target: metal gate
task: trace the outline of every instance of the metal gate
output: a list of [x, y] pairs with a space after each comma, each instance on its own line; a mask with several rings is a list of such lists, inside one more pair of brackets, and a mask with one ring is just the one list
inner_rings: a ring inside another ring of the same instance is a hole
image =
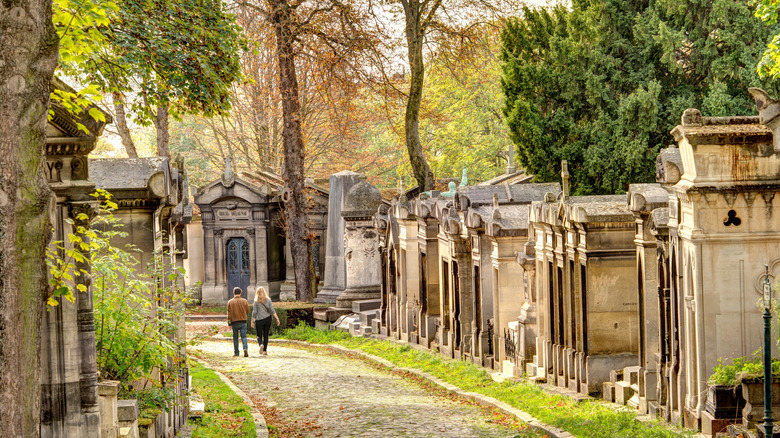
[[233, 297], [233, 290], [236, 286], [241, 288], [243, 297], [247, 298], [247, 288], [249, 284], [250, 277], [249, 270], [249, 245], [245, 238], [231, 238], [227, 243], [228, 300]]

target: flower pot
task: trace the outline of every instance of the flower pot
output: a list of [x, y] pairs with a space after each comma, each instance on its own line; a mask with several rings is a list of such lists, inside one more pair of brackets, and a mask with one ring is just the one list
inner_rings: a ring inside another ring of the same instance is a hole
[[736, 419], [742, 417], [742, 412], [746, 404], [746, 402], [742, 395], [742, 385], [712, 385], [708, 387], [708, 395], [705, 407], [707, 411], [716, 419]]
[[[743, 412], [743, 424], [750, 429], [755, 427], [756, 423], [763, 423], [764, 407], [764, 396], [763, 381], [756, 379], [746, 379], [742, 381], [742, 395], [746, 402]], [[780, 381], [776, 381], [772, 383], [772, 410], [774, 418], [780, 418]]]

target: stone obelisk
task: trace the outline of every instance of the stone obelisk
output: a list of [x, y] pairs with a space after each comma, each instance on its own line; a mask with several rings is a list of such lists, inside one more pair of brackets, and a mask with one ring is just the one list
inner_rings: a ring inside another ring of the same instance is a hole
[[349, 171], [343, 171], [330, 176], [328, 212], [327, 237], [324, 282], [323, 288], [318, 293], [314, 301], [318, 303], [335, 304], [337, 297], [346, 289], [346, 271], [344, 243], [345, 229], [345, 222], [341, 214], [343, 208], [346, 195], [354, 185], [360, 182], [361, 174]]

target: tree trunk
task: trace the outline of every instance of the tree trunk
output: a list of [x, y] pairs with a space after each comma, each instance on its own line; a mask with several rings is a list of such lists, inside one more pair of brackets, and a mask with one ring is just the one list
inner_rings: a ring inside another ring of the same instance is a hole
[[402, 1], [406, 19], [406, 26], [405, 30], [408, 50], [408, 59], [410, 67], [410, 87], [405, 115], [405, 131], [406, 143], [412, 169], [419, 186], [424, 192], [433, 189], [434, 183], [434, 177], [431, 169], [425, 157], [419, 135], [419, 117], [424, 81], [424, 70], [423, 47], [425, 30], [423, 26], [422, 8], [419, 0]]
[[5, 50], [0, 51], [0, 173], [0, 371], [0, 437], [38, 437], [40, 433], [41, 373], [40, 368], [41, 324], [47, 285], [45, 251], [51, 232], [48, 211], [51, 195], [44, 177], [44, 146], [51, 82], [58, 56], [58, 39], [52, 23], [51, 0], [17, 0], [0, 5], [0, 44]]
[[139, 158], [127, 124], [126, 115], [124, 105], [124, 97], [119, 93], [114, 93], [112, 94], [115, 111], [115, 121], [118, 133], [122, 141], [124, 147], [129, 158]]
[[170, 158], [169, 141], [169, 115], [168, 108], [165, 104], [157, 107], [157, 111], [154, 120], [157, 137], [156, 136], [157, 144], [157, 156]]
[[294, 27], [292, 20], [294, 12], [286, 0], [267, 0], [270, 7], [270, 20], [275, 29], [279, 70], [279, 78], [283, 115], [283, 132], [284, 161], [282, 175], [290, 192], [285, 207], [288, 225], [287, 230], [290, 243], [296, 280], [296, 296], [299, 301], [312, 301], [310, 262], [311, 255], [308, 243], [308, 229], [306, 209], [304, 170], [305, 148], [302, 137], [298, 85], [295, 66], [294, 37], [291, 32]]

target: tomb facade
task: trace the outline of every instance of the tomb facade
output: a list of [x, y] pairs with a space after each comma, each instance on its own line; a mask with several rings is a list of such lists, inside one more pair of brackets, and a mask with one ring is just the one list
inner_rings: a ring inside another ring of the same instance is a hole
[[[195, 204], [199, 207], [203, 241], [203, 284], [201, 290], [201, 304], [223, 305], [231, 298], [233, 287], [241, 287], [243, 296], [252, 301], [257, 287], [264, 286], [274, 299], [279, 299], [285, 283], [293, 285], [293, 292], [291, 298], [287, 287], [286, 299], [294, 299], [294, 273], [291, 257], [286, 255], [288, 244], [284, 231], [285, 224], [283, 208], [284, 189], [281, 178], [269, 172], [246, 173], [239, 177], [232, 171], [232, 165], [228, 159], [223, 177], [203, 187], [195, 195]], [[308, 213], [316, 273], [324, 273], [323, 249], [326, 244], [325, 226], [327, 214], [323, 206], [327, 201], [328, 192], [307, 180], [307, 190], [311, 191]]]
[[[80, 274], [75, 276], [74, 282], [87, 287], [74, 293], [74, 302], [62, 299], [58, 305], [43, 313], [41, 334], [41, 419], [40, 432], [42, 437], [98, 436], [101, 428], [97, 385], [98, 381], [92, 289], [87, 275]], [[91, 181], [87, 156], [93, 149], [106, 124], [111, 122], [111, 116], [104, 113], [106, 122], [98, 122], [84, 112], [77, 121], [64, 107], [52, 101], [50, 118], [46, 129], [45, 170], [49, 186], [56, 197], [52, 211], [53, 240], [62, 242], [68, 248], [71, 244], [67, 237], [79, 225], [88, 226], [88, 221], [76, 220], [81, 212], [92, 218], [97, 206], [90, 194], [95, 191], [95, 184]], [[76, 92], [55, 77], [52, 82], [53, 88]], [[89, 266], [79, 263], [78, 268], [88, 270]], [[78, 124], [84, 126], [88, 132], [80, 130]]]

